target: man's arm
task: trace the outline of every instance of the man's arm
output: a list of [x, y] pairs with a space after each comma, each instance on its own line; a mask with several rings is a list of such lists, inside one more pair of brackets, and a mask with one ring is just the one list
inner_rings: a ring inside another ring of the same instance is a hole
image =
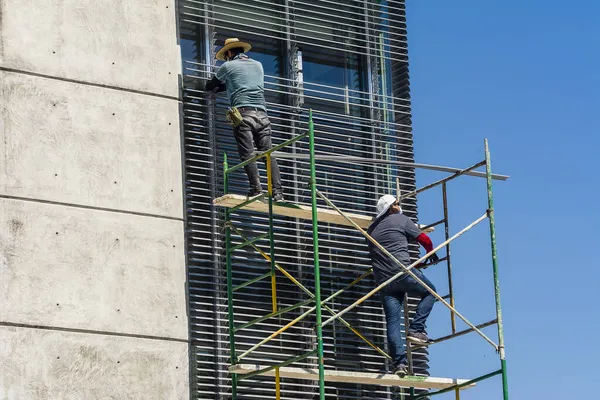
[[218, 93], [226, 90], [226, 83], [225, 85], [227, 74], [227, 67], [225, 62], [217, 71], [217, 72], [213, 78], [206, 83], [205, 87], [205, 91], [212, 91]]
[[420, 233], [416, 238], [416, 240], [425, 250], [428, 253], [433, 250], [433, 244], [430, 238], [427, 234], [423, 233]]
[[205, 91], [213, 91], [216, 93], [221, 92], [226, 90], [226, 86], [224, 82], [219, 81], [217, 77], [216, 76], [206, 83], [205, 87]]
[[[408, 219], [405, 227], [405, 231], [410, 237], [414, 239], [425, 249], [426, 253], [428, 253], [432, 251], [434, 247], [432, 242], [429, 236], [421, 231], [412, 221], [413, 220]], [[437, 262], [439, 258], [435, 252], [427, 258], [430, 263]]]

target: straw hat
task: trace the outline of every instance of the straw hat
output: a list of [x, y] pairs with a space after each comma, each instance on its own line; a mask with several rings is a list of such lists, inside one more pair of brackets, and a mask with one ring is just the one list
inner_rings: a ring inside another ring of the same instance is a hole
[[216, 59], [223, 61], [225, 60], [225, 55], [226, 51], [235, 48], [242, 47], [245, 53], [250, 50], [252, 46], [249, 43], [240, 41], [238, 38], [227, 38], [224, 45], [216, 54]]

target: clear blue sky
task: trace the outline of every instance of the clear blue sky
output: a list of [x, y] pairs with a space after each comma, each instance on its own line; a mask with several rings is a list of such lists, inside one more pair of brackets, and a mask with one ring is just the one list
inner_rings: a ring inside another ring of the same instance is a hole
[[[465, 167], [483, 159], [483, 137], [489, 138], [494, 171], [512, 176], [508, 182], [495, 182], [500, 272], [511, 399], [599, 398], [593, 394], [600, 369], [600, 332], [598, 246], [599, 205], [600, 91], [600, 1], [513, 0], [503, 1], [460, 0], [408, 0], [408, 29], [415, 146], [417, 162]], [[494, 318], [493, 295], [487, 224], [460, 239], [453, 250], [458, 309], [478, 323]], [[434, 376], [475, 376], [499, 367], [492, 348], [473, 333], [466, 337], [431, 348], [431, 371]], [[450, 188], [450, 207], [453, 233], [483, 213], [486, 207], [483, 180], [464, 177]], [[496, 378], [462, 394], [462, 399], [501, 399], [501, 379]], [[441, 212], [436, 191], [418, 199], [421, 222], [438, 220]], [[439, 303], [429, 321], [431, 336], [448, 333], [448, 314]], [[426, 271], [442, 292], [446, 290], [444, 270]], [[440, 175], [419, 172], [419, 187]], [[435, 242], [443, 240], [441, 231], [433, 234]], [[495, 337], [495, 327], [485, 331]]]

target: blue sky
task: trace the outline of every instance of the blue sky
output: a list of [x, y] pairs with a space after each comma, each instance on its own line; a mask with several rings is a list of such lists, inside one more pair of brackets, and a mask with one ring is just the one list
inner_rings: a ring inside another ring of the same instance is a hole
[[[600, 320], [597, 297], [600, 287], [600, 274], [596, 250], [600, 217], [598, 196], [600, 105], [598, 97], [600, 86], [600, 2], [540, 0], [519, 1], [443, 0], [408, 0], [408, 30], [416, 162], [465, 167], [483, 159], [483, 138], [489, 138], [494, 171], [512, 176], [507, 182], [495, 182], [497, 234], [511, 399], [590, 398], [598, 371]], [[456, 242], [453, 255], [457, 308], [478, 323], [494, 318], [493, 290], [487, 224], [483, 224]], [[474, 333], [431, 348], [431, 371], [434, 376], [472, 377], [495, 369], [499, 366], [493, 349]], [[486, 207], [484, 180], [467, 177], [453, 183], [449, 188], [451, 227], [453, 233], [482, 214]], [[463, 393], [462, 399], [500, 399], [502, 394], [500, 378], [495, 378]], [[422, 223], [441, 218], [439, 190], [420, 197], [419, 210]], [[430, 336], [445, 334], [449, 331], [448, 312], [439, 303], [430, 318]], [[441, 292], [446, 291], [444, 267], [426, 272]], [[418, 172], [418, 186], [441, 176], [430, 172]], [[431, 236], [438, 243], [444, 239], [440, 231]], [[494, 327], [484, 331], [496, 337]]]

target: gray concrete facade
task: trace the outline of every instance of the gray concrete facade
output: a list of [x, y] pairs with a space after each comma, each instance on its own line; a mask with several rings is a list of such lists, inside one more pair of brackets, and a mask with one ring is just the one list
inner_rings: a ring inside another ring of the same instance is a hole
[[189, 399], [188, 338], [180, 102], [179, 98], [180, 52], [177, 40], [175, 0], [108, 0], [104, 1], [60, 0], [0, 0], [0, 399]]

